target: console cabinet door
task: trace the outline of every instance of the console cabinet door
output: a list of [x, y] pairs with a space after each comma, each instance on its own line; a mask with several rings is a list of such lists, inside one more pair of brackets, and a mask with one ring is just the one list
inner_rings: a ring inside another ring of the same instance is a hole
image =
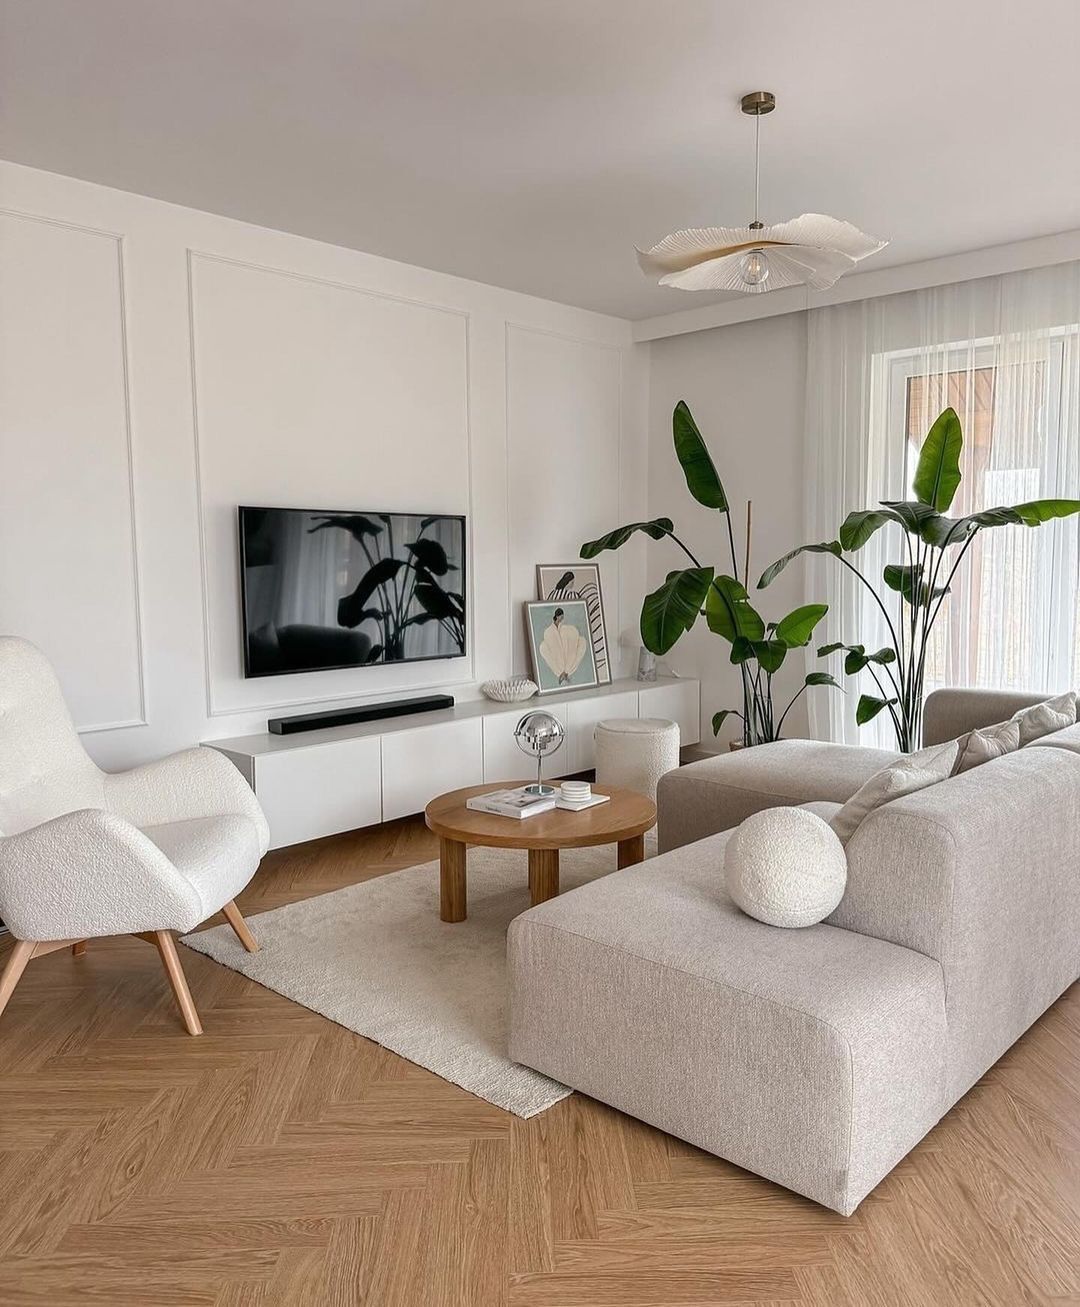
[[680, 747], [700, 743], [700, 686], [698, 680], [684, 680], [647, 686], [643, 685], [638, 692], [639, 702], [639, 716], [664, 718], [676, 721], [680, 728]]
[[423, 810], [429, 801], [442, 793], [483, 782], [483, 739], [482, 720], [478, 718], [387, 733], [382, 738], [383, 819], [390, 820]]
[[571, 743], [573, 758], [573, 772], [592, 770], [595, 766], [595, 726], [601, 720], [619, 718], [637, 718], [639, 714], [638, 691], [633, 690], [600, 697], [570, 701], [569, 710]]
[[272, 849], [381, 822], [382, 818], [380, 739], [375, 737], [342, 740], [329, 745], [293, 748], [254, 757], [254, 789], [269, 823]]

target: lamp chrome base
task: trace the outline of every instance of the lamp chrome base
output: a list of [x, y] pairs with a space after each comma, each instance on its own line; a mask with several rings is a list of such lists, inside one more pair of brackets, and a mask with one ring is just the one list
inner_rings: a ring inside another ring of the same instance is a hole
[[547, 797], [553, 796], [556, 792], [556, 788], [552, 786], [542, 783], [533, 783], [524, 787], [525, 794]]

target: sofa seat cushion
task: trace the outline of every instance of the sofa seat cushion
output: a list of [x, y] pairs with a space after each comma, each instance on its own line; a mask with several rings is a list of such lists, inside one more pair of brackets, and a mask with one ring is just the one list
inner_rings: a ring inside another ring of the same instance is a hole
[[942, 1112], [945, 1058], [944, 988], [939, 964], [907, 949], [821, 923], [793, 932], [773, 928], [742, 915], [722, 887], [725, 833], [604, 878], [531, 910], [512, 922], [508, 939], [511, 985], [511, 1056], [555, 1079], [846, 1214], [934, 1124]]
[[261, 860], [259, 833], [255, 823], [247, 816], [229, 815], [185, 820], [146, 826], [142, 831], [193, 886], [202, 904], [202, 914], [186, 928], [190, 929], [218, 911], [235, 897], [249, 882]]
[[689, 844], [709, 835], [738, 826], [748, 815], [772, 806], [797, 806], [810, 801], [846, 802], [869, 777], [897, 759], [898, 752], [800, 739], [773, 742], [720, 755], [678, 768], [661, 779], [658, 790], [658, 837], [662, 853]]

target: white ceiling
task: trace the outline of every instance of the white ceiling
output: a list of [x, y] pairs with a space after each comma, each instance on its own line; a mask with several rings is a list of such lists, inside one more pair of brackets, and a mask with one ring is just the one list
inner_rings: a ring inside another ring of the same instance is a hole
[[638, 318], [708, 303], [710, 297], [654, 287], [637, 270], [633, 251], [677, 227], [749, 220], [754, 124], [736, 108], [741, 93], [762, 87], [777, 93], [779, 110], [763, 122], [762, 216], [773, 221], [814, 209], [847, 219], [892, 243], [864, 267], [881, 267], [1080, 227], [1080, 2], [1069, 0], [908, 0], [902, 5], [856, 0], [756, 0], [172, 0], [0, 0], [0, 157], [605, 312]]

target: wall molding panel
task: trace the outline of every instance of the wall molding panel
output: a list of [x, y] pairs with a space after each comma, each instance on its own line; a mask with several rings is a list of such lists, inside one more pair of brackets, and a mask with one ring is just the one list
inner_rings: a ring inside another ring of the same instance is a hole
[[[25, 347], [37, 390], [47, 398], [60, 375], [81, 402], [40, 419], [64, 446], [73, 471], [63, 491], [76, 516], [37, 552], [22, 543], [25, 575], [4, 626], [29, 635], [41, 627], [96, 759], [105, 767], [124, 767], [200, 741], [262, 730], [270, 713], [440, 690], [473, 700], [483, 679], [509, 672], [522, 653], [519, 604], [541, 553], [565, 552], [591, 525], [569, 524], [561, 544], [548, 530], [561, 513], [625, 513], [627, 467], [645, 467], [644, 406], [646, 359], [625, 321], [1, 161], [0, 209], [57, 238], [34, 241], [38, 263], [54, 244], [68, 260], [78, 303], [65, 338], [51, 345], [45, 328]], [[463, 512], [468, 517], [468, 652], [466, 658], [254, 681], [242, 678], [235, 506], [244, 502], [312, 507]], [[617, 640], [620, 608], [639, 601], [645, 575], [629, 554], [611, 559], [605, 592], [612, 643]], [[87, 565], [104, 550], [106, 580], [68, 577], [56, 556], [76, 527], [85, 531]], [[29, 281], [20, 287], [34, 314], [64, 321], [61, 273], [45, 258], [52, 292]], [[29, 527], [48, 520], [49, 478], [41, 466], [23, 488]], [[0, 412], [0, 451], [42, 438], [17, 411], [9, 430]], [[60, 577], [61, 600], [83, 601], [71, 640], [53, 612]], [[0, 326], [14, 339], [29, 315], [9, 299], [0, 303]], [[567, 491], [570, 458], [598, 483]], [[0, 613], [9, 593], [0, 557]]]
[[[66, 691], [73, 700], [73, 713], [80, 734], [85, 735], [142, 728], [148, 725], [147, 686], [147, 656], [144, 632], [136, 479], [136, 459], [133, 427], [128, 313], [123, 234], [80, 222], [60, 220], [38, 213], [0, 206], [0, 217], [105, 241], [111, 248], [115, 274], [115, 306], [100, 305], [101, 310], [115, 318], [120, 413], [118, 419], [122, 432], [122, 467], [118, 470], [124, 486], [123, 498], [126, 511], [126, 542], [129, 556], [123, 569], [129, 594], [132, 646], [129, 652], [134, 679], [134, 700], [129, 714], [97, 719], [85, 708], [79, 712], [80, 701], [93, 697], [81, 681], [95, 677], [94, 668], [83, 663], [81, 668], [64, 665], [61, 655], [51, 648], [47, 623], [40, 626], [30, 617], [29, 634], [36, 635], [59, 664]], [[74, 589], [82, 589], [87, 581], [74, 566], [71, 580]], [[48, 341], [41, 339], [30, 344], [47, 348]], [[58, 596], [52, 594], [51, 602], [54, 606]]]

